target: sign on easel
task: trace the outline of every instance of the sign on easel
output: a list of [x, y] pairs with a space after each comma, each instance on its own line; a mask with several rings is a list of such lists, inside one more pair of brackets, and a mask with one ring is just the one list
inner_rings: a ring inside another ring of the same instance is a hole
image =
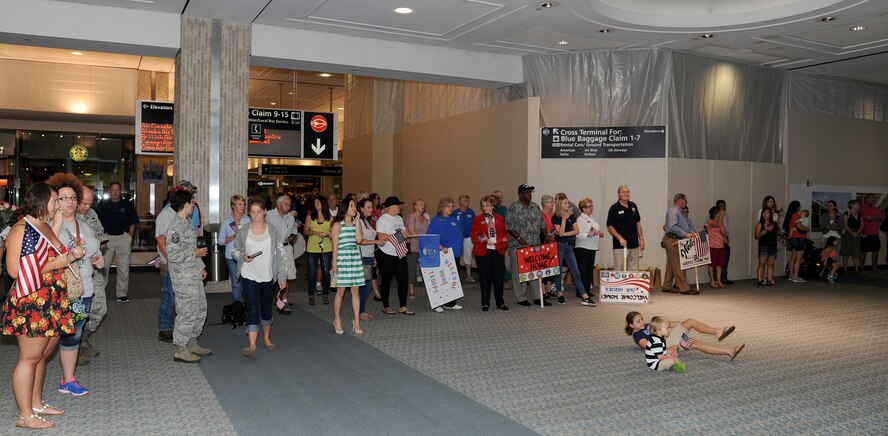
[[680, 264], [681, 269], [684, 270], [710, 264], [710, 249], [708, 241], [704, 235], [700, 233], [693, 233], [694, 237], [677, 240]]
[[539, 245], [520, 248], [516, 250], [518, 269], [519, 281], [523, 283], [533, 280], [540, 280], [545, 277], [554, 276], [561, 273], [559, 261], [557, 243], [548, 243]]
[[[543, 289], [542, 279], [545, 277], [555, 276], [561, 274], [558, 252], [557, 243], [549, 243], [540, 245], [518, 248], [516, 251], [519, 279], [521, 283], [533, 280], [538, 280], [539, 289]], [[540, 308], [544, 307], [545, 303], [544, 299], [540, 297]]]
[[438, 267], [421, 267], [422, 276], [427, 292], [431, 308], [435, 308], [464, 296], [464, 293], [460, 282], [458, 265], [450, 249], [445, 253], [438, 251], [440, 261]]

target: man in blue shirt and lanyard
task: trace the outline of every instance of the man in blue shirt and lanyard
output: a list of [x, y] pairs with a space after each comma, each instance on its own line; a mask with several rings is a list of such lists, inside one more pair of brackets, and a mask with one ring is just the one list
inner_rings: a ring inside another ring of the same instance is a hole
[[[666, 232], [661, 243], [667, 254], [667, 264], [664, 276], [662, 292], [671, 293], [680, 293], [688, 295], [698, 295], [699, 291], [691, 289], [686, 278], [685, 271], [681, 269], [680, 264], [678, 240], [692, 237], [693, 233], [688, 220], [681, 211], [687, 206], [687, 199], [684, 193], [676, 193], [673, 199], [674, 203], [667, 211], [665, 219], [665, 226]], [[671, 285], [673, 278], [680, 291], [674, 291]]]

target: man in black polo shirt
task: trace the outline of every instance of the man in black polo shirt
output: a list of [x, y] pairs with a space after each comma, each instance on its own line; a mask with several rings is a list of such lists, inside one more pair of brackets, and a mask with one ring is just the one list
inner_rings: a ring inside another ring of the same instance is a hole
[[106, 279], [112, 262], [116, 263], [117, 271], [116, 289], [117, 301], [124, 303], [129, 301], [127, 296], [131, 249], [136, 226], [140, 222], [132, 202], [121, 197], [121, 185], [114, 181], [109, 188], [110, 199], [102, 201], [97, 208], [98, 215], [108, 237], [107, 248], [105, 252], [106, 263], [103, 273]]
[[608, 213], [606, 224], [609, 232], [613, 237], [613, 248], [614, 264], [617, 270], [621, 264], [620, 260], [623, 256], [623, 248], [628, 249], [627, 264], [623, 265], [623, 271], [639, 271], [639, 255], [645, 248], [640, 215], [636, 203], [629, 201], [631, 191], [627, 185], [621, 185], [618, 189], [618, 201], [611, 206]]

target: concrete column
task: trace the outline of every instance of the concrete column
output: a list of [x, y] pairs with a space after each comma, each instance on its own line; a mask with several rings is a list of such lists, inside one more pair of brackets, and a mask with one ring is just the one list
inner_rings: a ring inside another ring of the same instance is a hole
[[249, 65], [251, 45], [251, 29], [249, 24], [230, 23], [192, 17], [182, 16], [181, 49], [177, 56], [175, 98], [176, 103], [174, 144], [175, 180], [187, 179], [198, 187], [197, 200], [201, 208], [204, 223], [219, 222], [229, 214], [228, 198], [235, 194], [247, 194], [247, 125]]

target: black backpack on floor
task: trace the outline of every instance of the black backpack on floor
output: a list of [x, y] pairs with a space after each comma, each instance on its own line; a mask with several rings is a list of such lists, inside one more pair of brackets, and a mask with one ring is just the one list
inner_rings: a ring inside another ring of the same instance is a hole
[[233, 328], [245, 325], [247, 321], [247, 309], [243, 302], [236, 301], [228, 305], [223, 306], [222, 315], [222, 324], [232, 324]]

